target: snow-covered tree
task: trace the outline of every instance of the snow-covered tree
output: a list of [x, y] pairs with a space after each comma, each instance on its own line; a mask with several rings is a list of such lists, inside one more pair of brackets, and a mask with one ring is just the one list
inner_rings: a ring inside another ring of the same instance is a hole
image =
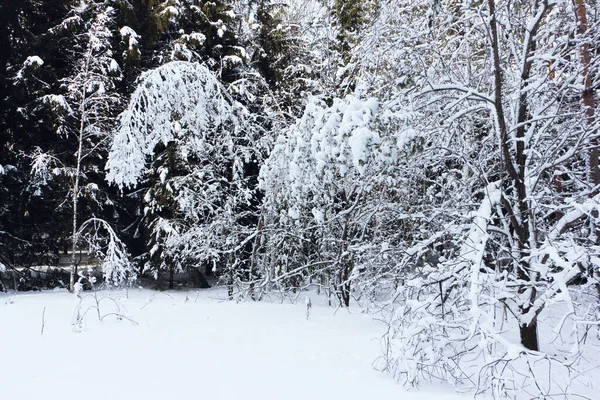
[[[560, 298], [568, 303], [571, 314], [583, 318], [584, 310], [578, 310], [568, 295], [571, 280], [593, 268], [596, 246], [591, 239], [597, 206], [596, 194], [587, 181], [590, 171], [583, 151], [593, 146], [588, 106], [580, 107], [582, 77], [590, 73], [578, 43], [587, 44], [593, 32], [577, 28], [575, 9], [569, 1], [516, 3], [491, 0], [463, 7], [459, 2], [425, 3], [393, 0], [381, 3], [379, 18], [356, 49], [354, 58], [362, 73], [358, 88], [395, 102], [409, 116], [419, 149], [410, 160], [399, 184], [418, 201], [406, 218], [412, 228], [403, 235], [402, 254], [395, 269], [402, 284], [394, 295], [397, 305], [392, 316], [386, 367], [412, 384], [424, 375], [465, 383], [471, 378], [459, 355], [472, 354], [495, 366], [481, 373], [485, 386], [496, 379], [506, 378], [496, 366], [498, 360], [512, 362], [540, 351], [536, 320], [547, 305]], [[512, 345], [503, 334], [506, 318], [519, 328], [521, 347]]]
[[150, 18], [155, 31], [155, 35], [167, 39], [165, 44], [156, 52], [157, 61], [161, 64], [171, 61], [188, 61], [203, 62], [223, 80], [230, 81], [234, 71], [244, 64], [246, 55], [245, 49], [239, 40], [237, 33], [240, 16], [235, 13], [232, 1], [226, 0], [207, 1], [202, 0], [163, 1], [153, 7]]
[[232, 282], [233, 270], [243, 263], [242, 254], [254, 227], [247, 222], [253, 212], [254, 193], [250, 177], [244, 167], [257, 162], [257, 154], [254, 129], [251, 123], [246, 123], [245, 109], [231, 98], [212, 72], [206, 67], [194, 62], [174, 61], [143, 74], [126, 110], [120, 116], [118, 129], [114, 137], [107, 164], [107, 179], [122, 188], [139, 186], [144, 188], [144, 218], [150, 259], [146, 266], [156, 274], [162, 268], [174, 273], [188, 267], [199, 267], [208, 263], [218, 263]]
[[[116, 89], [121, 76], [120, 67], [113, 57], [112, 44], [113, 35], [110, 29], [116, 11], [105, 3], [92, 3], [84, 3], [60, 24], [50, 30], [57, 36], [69, 37], [75, 33], [77, 40], [72, 52], [73, 63], [71, 75], [61, 80], [61, 94], [49, 94], [42, 97], [40, 106], [49, 112], [53, 117], [53, 124], [57, 135], [75, 148], [70, 148], [63, 153], [51, 148], [46, 152], [38, 148], [32, 156], [32, 173], [35, 178], [44, 182], [50, 179], [65, 182], [69, 193], [68, 205], [71, 213], [71, 246], [72, 266], [69, 288], [72, 292], [76, 280], [81, 237], [98, 237], [86, 235], [82, 228], [89, 225], [85, 220], [82, 224], [81, 199], [104, 206], [112, 204], [93, 177], [103, 174], [101, 164], [107, 148], [107, 140], [120, 99]], [[119, 276], [135, 276], [124, 251], [118, 254], [126, 257], [115, 264], [114, 268], [124, 268]], [[120, 241], [115, 242], [116, 235], [105, 221], [109, 239], [108, 246], [120, 245]], [[111, 280], [115, 274], [110, 273], [110, 283], [121, 283], [121, 279]], [[93, 243], [89, 243], [93, 247], [97, 246]]]
[[340, 305], [349, 306], [352, 283], [368, 275], [384, 245], [380, 231], [383, 222], [393, 207], [388, 207], [399, 194], [396, 187], [399, 161], [406, 148], [407, 131], [391, 129], [398, 126], [399, 120], [373, 98], [364, 99], [348, 96], [343, 99], [335, 99], [330, 107], [318, 99], [311, 99], [299, 121], [283, 132], [261, 171], [261, 187], [265, 193], [265, 212], [263, 216], [265, 229], [270, 234], [267, 254], [272, 255], [267, 260], [266, 283], [283, 280], [306, 284], [313, 278], [320, 284], [332, 289], [339, 299]]

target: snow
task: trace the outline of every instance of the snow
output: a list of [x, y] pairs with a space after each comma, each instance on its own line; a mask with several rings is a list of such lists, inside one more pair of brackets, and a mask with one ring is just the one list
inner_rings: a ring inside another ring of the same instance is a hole
[[128, 26], [124, 26], [120, 29], [120, 33], [122, 37], [131, 36], [137, 36], [137, 33], [133, 29]]
[[[206, 150], [202, 138], [216, 132], [215, 127], [228, 126], [233, 133], [238, 130], [234, 116], [235, 108], [228, 100], [228, 95], [213, 73], [203, 65], [189, 62], [170, 62], [141, 75], [138, 86], [132, 96], [128, 107], [120, 116], [119, 128], [114, 137], [106, 168], [108, 172], [106, 179], [120, 187], [127, 186], [135, 186], [142, 175], [149, 158], [159, 142], [166, 144], [174, 140], [181, 140], [180, 151], [193, 153], [197, 155]], [[189, 133], [189, 137], [181, 139], [178, 134], [184, 126]]]
[[310, 98], [302, 117], [280, 135], [269, 157], [260, 170], [260, 186], [265, 190], [267, 201], [282, 202], [281, 206], [288, 208], [288, 216], [296, 221], [300, 216], [311, 212], [316, 222], [321, 223], [325, 221], [324, 215], [331, 219], [336, 196], [344, 191], [348, 194], [357, 191], [370, 191], [374, 181], [382, 179], [393, 158], [387, 157], [386, 150], [391, 148], [375, 129], [377, 118], [381, 113], [379, 101], [374, 98], [364, 99], [349, 95], [344, 98], [333, 99], [333, 104], [329, 106], [319, 98]]
[[201, 45], [206, 41], [206, 36], [203, 34], [198, 32], [194, 32], [189, 35], [190, 39], [191, 39]]
[[23, 66], [18, 72], [16, 78], [17, 79], [23, 79], [24, 77], [24, 73], [27, 71], [31, 71], [36, 69], [40, 67], [44, 64], [44, 62], [39, 56], [35, 55], [34, 56], [30, 56], [24, 61]]
[[64, 31], [68, 31], [74, 29], [83, 24], [83, 20], [82, 19], [79, 15], [75, 15], [75, 16], [68, 17], [61, 22], [61, 24], [55, 27], [50, 29], [51, 34], [52, 33]]
[[[155, 292], [137, 289], [128, 291], [100, 292], [100, 315], [106, 315], [102, 323], [98, 321], [93, 294], [85, 291], [80, 312], [88, 311], [80, 333], [75, 332], [72, 324], [79, 298], [63, 291], [27, 294], [0, 294], [0, 321], [11, 328], [0, 330], [0, 341], [16, 345], [4, 346], [2, 359], [11, 361], [0, 363], [3, 397], [29, 399], [132, 399], [199, 398], [222, 399], [250, 398], [271, 399], [352, 399], [400, 398], [404, 400], [460, 400], [471, 396], [452, 394], [452, 388], [439, 388], [433, 392], [408, 391], [388, 377], [372, 369], [371, 365], [379, 350], [379, 340], [384, 330], [383, 325], [356, 309], [346, 311], [317, 305], [318, 299], [300, 301], [296, 304], [239, 303], [223, 301], [224, 291], [217, 289], [194, 292]], [[126, 319], [119, 321], [110, 313], [115, 312], [117, 302], [125, 315], [138, 325]], [[307, 320], [307, 306], [310, 302], [311, 309]]]
[[161, 15], [165, 15], [171, 18], [173, 18], [179, 15], [180, 14], [178, 9], [177, 8], [172, 6], [167, 6], [161, 13]]
[[109, 71], [112, 72], [119, 72], [120, 69], [118, 64], [116, 60], [112, 59], [111, 60], [109, 66]]
[[317, 208], [313, 208], [312, 211], [315, 221], [320, 224], [324, 223], [325, 219], [325, 215], [323, 211]]
[[72, 115], [73, 111], [67, 100], [64, 96], [60, 95], [49, 94], [42, 97], [42, 102], [49, 105], [53, 110], [57, 110], [66, 112], [67, 114]]
[[24, 63], [25, 68], [26, 67], [29, 67], [34, 65], [41, 66], [44, 64], [43, 60], [38, 56], [29, 56]]
[[133, 29], [127, 26], [123, 26], [120, 30], [120, 34], [123, 40], [127, 40], [128, 46], [128, 48], [130, 51], [135, 49], [139, 42], [138, 40], [140, 37]]
[[239, 66], [243, 64], [243, 60], [239, 57], [234, 55], [231, 55], [223, 57], [223, 62], [225, 66], [232, 67]]

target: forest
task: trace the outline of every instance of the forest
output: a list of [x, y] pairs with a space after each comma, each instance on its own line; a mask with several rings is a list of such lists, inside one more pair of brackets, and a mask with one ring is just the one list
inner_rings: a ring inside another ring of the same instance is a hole
[[[1, 0], [0, 17], [0, 292], [62, 288], [77, 293], [80, 287], [184, 289], [222, 285], [232, 301], [258, 301], [313, 291], [333, 308], [357, 306], [381, 316], [387, 326], [382, 353], [375, 366], [409, 387], [436, 380], [472, 390], [476, 395], [511, 398], [520, 390], [514, 382], [528, 379], [529, 398], [571, 398], [570, 389], [547, 376], [581, 377], [586, 346], [600, 336], [600, 138], [599, 134], [600, 8], [595, 0]], [[542, 335], [539, 326], [543, 318], [555, 318], [552, 332]], [[562, 341], [562, 350], [550, 350], [546, 343]], [[89, 269], [83, 258], [96, 260], [97, 268]]]

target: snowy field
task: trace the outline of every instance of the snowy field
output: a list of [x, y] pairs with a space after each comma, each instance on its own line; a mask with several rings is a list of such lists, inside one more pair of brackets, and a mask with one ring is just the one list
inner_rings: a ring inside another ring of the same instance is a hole
[[[161, 399], [301, 399], [356, 400], [383, 399], [422, 400], [459, 400], [473, 397], [454, 393], [451, 387], [425, 388], [420, 391], [407, 391], [389, 377], [374, 370], [371, 364], [380, 353], [380, 340], [386, 326], [357, 309], [341, 310], [313, 305], [308, 321], [303, 298], [296, 304], [239, 303], [223, 301], [224, 292], [218, 288], [199, 292], [158, 292], [138, 290], [114, 292], [100, 292], [100, 312], [103, 322], [99, 323], [93, 295], [86, 297], [79, 308], [76, 296], [63, 292], [0, 294], [0, 392], [5, 399], [112, 399], [144, 400]], [[122, 313], [136, 323], [116, 318], [117, 302]], [[81, 329], [75, 322], [78, 308], [83, 315]]]

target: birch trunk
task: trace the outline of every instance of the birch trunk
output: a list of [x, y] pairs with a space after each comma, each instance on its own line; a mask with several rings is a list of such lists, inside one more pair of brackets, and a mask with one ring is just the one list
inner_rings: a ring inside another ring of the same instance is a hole
[[[86, 120], [86, 91], [87, 81], [82, 88], [82, 98], [80, 106], [80, 121], [78, 133], [78, 148], [76, 156], [76, 160], [75, 177], [73, 186], [72, 201], [73, 210], [72, 219], [72, 246], [71, 269], [69, 283], [69, 290], [72, 294], [74, 291], [75, 280], [78, 272], [78, 263], [77, 256], [79, 235], [78, 228], [78, 201], [80, 181], [81, 163], [83, 156], [83, 143]], [[86, 77], [89, 70], [89, 65], [91, 54], [88, 52], [86, 59], [84, 73]]]

